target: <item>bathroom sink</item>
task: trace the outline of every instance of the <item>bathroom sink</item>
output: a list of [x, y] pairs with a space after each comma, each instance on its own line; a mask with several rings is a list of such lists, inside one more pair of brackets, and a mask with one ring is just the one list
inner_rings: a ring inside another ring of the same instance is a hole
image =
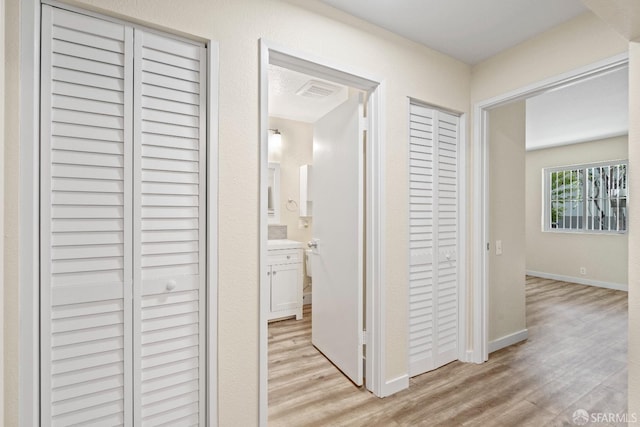
[[271, 239], [273, 240], [268, 240], [267, 244], [268, 250], [277, 249], [300, 249], [304, 247], [304, 243], [287, 239]]

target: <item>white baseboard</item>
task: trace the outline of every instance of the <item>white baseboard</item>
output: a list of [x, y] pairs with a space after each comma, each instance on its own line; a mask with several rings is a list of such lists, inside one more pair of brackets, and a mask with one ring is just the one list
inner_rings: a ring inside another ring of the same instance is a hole
[[312, 293], [310, 292], [308, 292], [303, 294], [303, 305], [313, 304], [312, 303]]
[[382, 392], [380, 397], [386, 397], [408, 388], [409, 386], [409, 378], [408, 374], [406, 374], [391, 380], [387, 381], [384, 383]]
[[488, 346], [489, 353], [491, 353], [514, 344], [523, 341], [527, 339], [528, 335], [528, 329], [523, 329], [523, 330], [513, 333], [490, 342]]
[[584, 285], [593, 286], [610, 289], [624, 291], [628, 291], [628, 286], [625, 284], [614, 283], [610, 282], [598, 281], [579, 277], [567, 276], [541, 272], [533, 271], [526, 271], [526, 275], [534, 276], [542, 278], [575, 283]]
[[473, 350], [467, 350], [464, 354], [465, 360], [459, 360], [466, 363], [470, 363], [481, 364], [485, 362], [485, 361], [482, 356], [480, 351], [477, 352]]

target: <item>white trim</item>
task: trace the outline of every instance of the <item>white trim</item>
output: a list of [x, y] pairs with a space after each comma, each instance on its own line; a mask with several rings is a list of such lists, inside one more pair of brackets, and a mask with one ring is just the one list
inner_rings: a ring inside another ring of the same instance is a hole
[[467, 274], [468, 257], [467, 246], [467, 228], [468, 224], [467, 211], [467, 202], [468, 198], [467, 189], [467, 158], [466, 154], [467, 144], [467, 114], [461, 114], [459, 118], [459, 136], [458, 141], [459, 145], [458, 156], [458, 241], [457, 245], [458, 273], [458, 360], [465, 362], [469, 362], [472, 360], [467, 358], [468, 352], [468, 337], [470, 332], [468, 322], [468, 297]]
[[259, 83], [260, 87], [259, 91], [260, 113], [259, 133], [260, 149], [259, 189], [260, 193], [259, 202], [259, 269], [258, 273], [259, 299], [258, 303], [259, 313], [259, 385], [258, 389], [259, 395], [258, 426], [267, 427], [268, 423], [268, 336], [269, 286], [266, 281], [268, 268], [267, 251], [268, 229], [268, 206], [266, 186], [268, 181], [268, 95], [268, 70], [270, 50], [266, 42], [260, 39]]
[[587, 78], [628, 66], [628, 52], [619, 54], [547, 79], [532, 83], [521, 88], [475, 103], [473, 109], [474, 116], [473, 137], [473, 152], [480, 154], [474, 157], [472, 166], [474, 171], [473, 223], [482, 225], [474, 229], [472, 262], [474, 266], [473, 279], [473, 287], [474, 303], [472, 323], [474, 332], [473, 341], [473, 362], [480, 363], [488, 360], [488, 262], [486, 246], [488, 244], [489, 218], [488, 170], [487, 113], [489, 109], [551, 90], [570, 85]]
[[507, 335], [492, 341], [488, 343], [488, 349], [489, 353], [492, 353], [503, 348], [507, 347], [522, 341], [526, 340], [528, 337], [528, 329], [523, 329], [523, 330]]
[[260, 126], [259, 130], [260, 152], [260, 182], [259, 283], [260, 289], [259, 314], [259, 404], [258, 425], [267, 426], [268, 402], [268, 336], [267, 332], [268, 288], [263, 282], [267, 276], [267, 237], [266, 192], [268, 153], [268, 65], [272, 64], [332, 81], [370, 92], [368, 115], [370, 121], [369, 132], [371, 145], [366, 162], [372, 173], [367, 174], [369, 181], [367, 187], [367, 253], [366, 267], [367, 271], [366, 296], [366, 315], [365, 327], [367, 331], [366, 361], [367, 379], [366, 387], [376, 395], [381, 396], [384, 388], [383, 381], [385, 377], [385, 321], [384, 252], [385, 208], [384, 185], [385, 181], [384, 160], [384, 82], [361, 71], [351, 69], [324, 59], [261, 39], [260, 44]]
[[404, 375], [400, 376], [391, 380], [385, 381], [385, 382], [382, 388], [382, 392], [378, 397], [385, 397], [389, 396], [406, 389], [409, 387], [409, 374]]
[[207, 368], [207, 386], [206, 402], [208, 408], [207, 415], [207, 425], [214, 427], [218, 425], [218, 305], [218, 238], [219, 234], [218, 227], [219, 145], [219, 44], [209, 39], [206, 43], [208, 55], [207, 110], [207, 202], [207, 293], [207, 354], [206, 358]]
[[368, 102], [369, 138], [369, 150], [367, 150], [367, 168], [368, 172], [366, 213], [368, 220], [366, 234], [367, 247], [366, 252], [366, 268], [365, 327], [368, 336], [365, 359], [365, 365], [367, 380], [365, 386], [377, 396], [383, 396], [382, 384], [386, 376], [386, 291], [384, 279], [386, 275], [385, 258], [385, 242], [384, 233], [386, 228], [385, 193], [386, 174], [385, 169], [385, 141], [386, 127], [384, 105], [385, 107], [386, 85], [381, 79], [377, 87], [370, 95]]
[[472, 326], [473, 334], [472, 357], [469, 361], [476, 363], [482, 363], [488, 359], [488, 352], [486, 348], [488, 332], [488, 300], [485, 288], [488, 278], [487, 259], [488, 247], [488, 217], [487, 213], [488, 185], [487, 163], [488, 159], [485, 143], [487, 131], [487, 112], [476, 104], [474, 108], [474, 135], [473, 150], [475, 154], [473, 160], [474, 182], [473, 210], [474, 214], [473, 223], [481, 226], [474, 226], [473, 245], [474, 250], [472, 255], [473, 261], [473, 303]]
[[529, 276], [533, 276], [541, 278], [573, 283], [584, 285], [616, 290], [628, 292], [628, 285], [624, 284], [594, 280], [578, 277], [561, 275], [528, 270], [525, 273]]
[[39, 230], [39, 135], [40, 115], [39, 111], [40, 57], [40, 2], [36, 0], [20, 1], [20, 97], [19, 125], [20, 129], [19, 142], [20, 146], [19, 201], [20, 218], [19, 225], [19, 362], [18, 370], [19, 390], [19, 425], [24, 426], [40, 425], [39, 413], [40, 405], [39, 394]]
[[[5, 193], [4, 189], [5, 185], [4, 171], [5, 157], [4, 153], [5, 149], [5, 96], [0, 96], [0, 164], [3, 165], [3, 172], [0, 176], [0, 236], [4, 236], [5, 206]], [[4, 420], [4, 386], [5, 380], [4, 347], [4, 292], [0, 292], [0, 392], [0, 420]], [[0, 21], [2, 24], [3, 31], [0, 31], [0, 64], [4, 64], [0, 68], [0, 93], [6, 94], [5, 67], [5, 37], [4, 33], [5, 17], [5, 0], [0, 0]], [[4, 282], [4, 240], [0, 247], [0, 289], [5, 289]]]

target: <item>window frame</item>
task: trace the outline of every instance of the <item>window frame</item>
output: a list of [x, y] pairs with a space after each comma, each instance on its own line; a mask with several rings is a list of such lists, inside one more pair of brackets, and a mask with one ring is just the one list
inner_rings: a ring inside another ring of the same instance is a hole
[[626, 187], [626, 202], [628, 207], [629, 193], [629, 166], [627, 159], [612, 160], [561, 166], [548, 167], [542, 169], [542, 187], [543, 191], [542, 210], [542, 232], [561, 233], [596, 234], [619, 235], [625, 235], [628, 231], [629, 218], [626, 212], [625, 230], [607, 230], [587, 229], [587, 185], [582, 185], [580, 189], [582, 225], [578, 228], [555, 228], [551, 226], [551, 177], [553, 173], [565, 171], [569, 172], [577, 170], [583, 176], [587, 176], [587, 170], [592, 168], [622, 166], [626, 167], [626, 177], [625, 181]]

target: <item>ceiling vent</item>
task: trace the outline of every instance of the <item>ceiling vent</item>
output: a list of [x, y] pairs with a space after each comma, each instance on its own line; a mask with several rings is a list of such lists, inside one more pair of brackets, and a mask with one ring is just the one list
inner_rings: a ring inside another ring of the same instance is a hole
[[315, 80], [310, 80], [297, 91], [296, 94], [297, 95], [315, 99], [324, 98], [332, 95], [339, 91], [340, 87], [326, 82]]

